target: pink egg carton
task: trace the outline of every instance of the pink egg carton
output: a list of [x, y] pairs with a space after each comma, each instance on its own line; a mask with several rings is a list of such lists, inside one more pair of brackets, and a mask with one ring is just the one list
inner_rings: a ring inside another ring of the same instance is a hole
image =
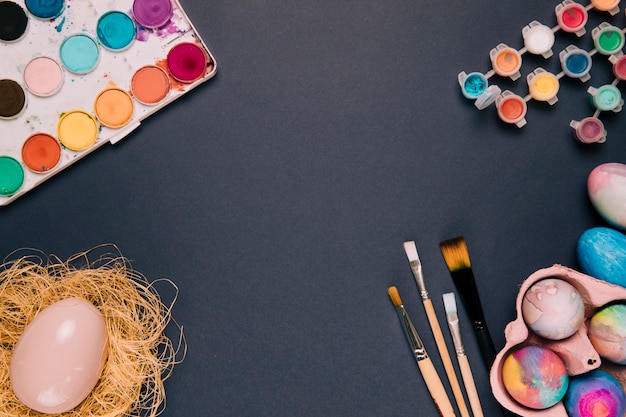
[[[564, 363], [570, 376], [578, 375], [599, 368], [611, 374], [626, 388], [626, 366], [619, 366], [606, 361], [602, 362], [601, 358], [592, 345], [587, 335], [588, 322], [592, 315], [601, 307], [609, 303], [626, 299], [626, 288], [605, 282], [561, 265], [554, 266], [536, 271], [525, 280], [520, 287], [516, 301], [517, 318], [505, 327], [505, 346], [497, 355], [490, 372], [490, 381], [493, 394], [499, 403], [504, 407], [520, 416], [545, 417], [567, 417], [568, 415], [562, 401], [547, 409], [541, 410], [530, 409], [519, 404], [509, 395], [504, 386], [502, 378], [502, 367], [504, 360], [511, 351], [527, 345], [541, 346], [550, 349], [560, 356]], [[566, 339], [558, 341], [547, 340], [537, 335], [527, 327], [522, 316], [522, 301], [526, 292], [535, 282], [547, 278], [556, 278], [564, 280], [572, 285], [578, 290], [585, 305], [585, 321], [575, 334]]]

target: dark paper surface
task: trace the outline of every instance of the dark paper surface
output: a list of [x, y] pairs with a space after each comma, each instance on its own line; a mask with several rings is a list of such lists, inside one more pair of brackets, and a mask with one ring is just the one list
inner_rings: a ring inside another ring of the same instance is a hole
[[[486, 318], [497, 349], [504, 345], [503, 327], [514, 318], [517, 288], [532, 271], [557, 263], [578, 268], [575, 250], [578, 236], [589, 227], [606, 225], [592, 207], [585, 189], [589, 171], [603, 162], [626, 162], [625, 113], [600, 115], [609, 134], [604, 145], [577, 144], [568, 123], [593, 114], [586, 88], [614, 80], [607, 58], [596, 54], [588, 83], [563, 77], [555, 106], [530, 100], [526, 126], [521, 129], [500, 122], [493, 106], [479, 112], [461, 93], [456, 79], [459, 71], [489, 71], [489, 50], [502, 41], [519, 50], [523, 45], [521, 29], [532, 20], [555, 26], [554, 3], [542, 1], [340, 1], [187, 1], [181, 3], [218, 63], [217, 76], [146, 120], [134, 133], [116, 145], [104, 147], [0, 211], [2, 257], [19, 248], [32, 247], [64, 258], [102, 243], [114, 243], [148, 279], [171, 278], [181, 290], [172, 314], [184, 326], [189, 354], [166, 383], [167, 405], [163, 417], [214, 416], [436, 416], [436, 411], [407, 344], [386, 289], [395, 284], [438, 370], [444, 372], [401, 243], [415, 240], [429, 290], [451, 351], [441, 294], [455, 290], [437, 243], [462, 234], [466, 239]], [[623, 28], [623, 11], [614, 16], [592, 10], [585, 37], [558, 32], [552, 59], [525, 55], [522, 76], [539, 66], [559, 73], [558, 52], [571, 43], [591, 50], [591, 28], [605, 19]], [[486, 416], [499, 413], [464, 308], [459, 305], [462, 333]], [[526, 96], [528, 89], [524, 78], [514, 82], [495, 77], [491, 81]]]

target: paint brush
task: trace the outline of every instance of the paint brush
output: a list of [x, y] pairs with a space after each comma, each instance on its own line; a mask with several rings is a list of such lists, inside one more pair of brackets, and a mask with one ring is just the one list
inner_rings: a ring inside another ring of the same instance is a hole
[[441, 242], [439, 246], [458, 292], [463, 303], [466, 311], [472, 322], [475, 334], [480, 348], [480, 352], [489, 371], [496, 357], [496, 351], [491, 337], [489, 333], [483, 311], [471, 266], [469, 255], [466, 243], [463, 237], [458, 237]]
[[474, 417], [483, 417], [483, 412], [482, 408], [473, 376], [463, 343], [460, 330], [460, 326], [457, 309], [455, 294], [451, 292], [443, 294], [443, 298], [447, 321], [452, 337], [462, 377], [472, 412]]
[[458, 379], [454, 370], [453, 364], [438, 320], [431, 300], [427, 291], [423, 274], [422, 267], [414, 241], [408, 241], [404, 243], [404, 248], [414, 277], [417, 284], [430, 327], [432, 332], [449, 381], [460, 413], [462, 417], [469, 417], [469, 411], [465, 402]]
[[[455, 286], [459, 293], [461, 300], [472, 323], [479, 347], [480, 352], [488, 372], [490, 371], [496, 356], [496, 351], [491, 337], [488, 330], [471, 265], [469, 254], [465, 240], [462, 236], [442, 241], [439, 245], [446, 264], [449, 270]], [[513, 417], [517, 415], [502, 406], [502, 413], [507, 417]]]
[[407, 312], [404, 307], [398, 291], [396, 287], [393, 286], [388, 288], [388, 294], [392, 302], [395, 307], [420, 371], [432, 398], [439, 412], [442, 417], [455, 417], [454, 410], [439, 376]]

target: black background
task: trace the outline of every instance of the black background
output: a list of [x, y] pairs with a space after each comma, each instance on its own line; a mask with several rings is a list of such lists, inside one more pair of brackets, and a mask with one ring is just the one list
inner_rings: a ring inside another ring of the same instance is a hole
[[[522, 129], [499, 122], [493, 106], [480, 112], [459, 92], [457, 73], [490, 70], [489, 50], [500, 42], [522, 48], [521, 28], [533, 20], [555, 26], [554, 3], [536, 0], [458, 2], [446, 0], [197, 1], [186, 0], [182, 5], [218, 62], [218, 75], [145, 121], [138, 130], [115, 146], [106, 146], [1, 210], [2, 235], [0, 253], [5, 257], [17, 248], [35, 248], [63, 259], [103, 243], [115, 244], [148, 279], [170, 278], [181, 288], [173, 316], [184, 326], [189, 354], [167, 382], [167, 408], [162, 416], [364, 416], [437, 415], [387, 295], [387, 287], [396, 284], [438, 368], [442, 368], [401, 243], [415, 239], [429, 289], [448, 341], [441, 293], [455, 290], [437, 244], [461, 234], [467, 241], [487, 319], [498, 349], [504, 344], [503, 329], [515, 316], [514, 302], [519, 284], [535, 270], [557, 263], [576, 268], [576, 240], [585, 229], [605, 224], [587, 198], [586, 179], [591, 169], [604, 162], [626, 162], [625, 114], [601, 114], [609, 135], [605, 144], [585, 145], [575, 142], [568, 122], [593, 114], [586, 88], [613, 81], [607, 58], [596, 54], [589, 82], [562, 78], [558, 104], [529, 101], [528, 124]], [[623, 28], [623, 10], [614, 17], [592, 10], [584, 38], [558, 31], [552, 59], [524, 55], [523, 77], [538, 66], [559, 73], [558, 52], [572, 43], [591, 50], [591, 29], [605, 19]], [[459, 306], [464, 338], [486, 415], [497, 416], [498, 411], [463, 308]], [[528, 91], [525, 79], [512, 82], [496, 77], [490, 81], [525, 96]]]

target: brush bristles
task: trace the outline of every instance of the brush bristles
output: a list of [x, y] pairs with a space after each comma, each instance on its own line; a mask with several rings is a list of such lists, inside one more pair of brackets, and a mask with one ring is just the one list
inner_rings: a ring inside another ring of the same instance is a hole
[[395, 307], [399, 307], [402, 306], [402, 301], [400, 297], [399, 293], [396, 287], [392, 286], [393, 287], [389, 287], [388, 292], [390, 298]]
[[419, 258], [415, 243], [414, 241], [408, 241], [403, 244], [405, 252], [410, 263], [411, 262], [415, 261], [419, 262]]
[[457, 307], [456, 305], [455, 294], [451, 292], [443, 294], [444, 307], [445, 307], [446, 314], [450, 314], [457, 313]]
[[440, 242], [439, 246], [448, 268], [452, 272], [457, 271], [462, 269], [466, 269], [471, 267], [469, 255], [466, 243], [462, 236]]

